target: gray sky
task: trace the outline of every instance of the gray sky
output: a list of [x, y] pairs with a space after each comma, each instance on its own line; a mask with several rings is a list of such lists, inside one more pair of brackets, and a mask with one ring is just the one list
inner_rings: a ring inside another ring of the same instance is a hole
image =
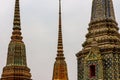
[[[26, 47], [27, 60], [28, 66], [31, 70], [33, 80], [51, 80], [52, 78], [53, 70], [53, 66], [57, 52], [57, 47], [58, 27], [58, 0], [20, 0], [21, 12], [21, 17], [23, 42], [24, 40]], [[90, 20], [92, 0], [62, 0], [62, 20], [63, 34], [64, 52], [68, 68], [68, 70], [69, 80], [77, 80], [77, 62], [75, 54], [82, 49], [81, 43], [82, 44], [85, 40], [85, 36], [87, 33], [88, 24]], [[1, 8], [0, 13], [0, 72], [1, 74], [3, 68], [6, 64], [7, 52], [8, 46], [12, 32], [13, 23], [14, 5], [15, 0], [0, 0], [0, 4]], [[120, 1], [118, 0], [112, 0], [114, 1], [114, 5], [116, 17], [117, 22], [120, 24]]]

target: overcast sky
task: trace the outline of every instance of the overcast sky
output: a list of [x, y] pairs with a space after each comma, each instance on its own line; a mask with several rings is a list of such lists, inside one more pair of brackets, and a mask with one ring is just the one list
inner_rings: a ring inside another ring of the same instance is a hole
[[[23, 41], [25, 42], [26, 48], [27, 60], [28, 66], [31, 70], [33, 80], [52, 80], [53, 68], [53, 66], [57, 52], [57, 48], [58, 28], [58, 0], [20, 0], [21, 12], [21, 22]], [[82, 48], [81, 44], [85, 41], [85, 35], [87, 34], [87, 30], [89, 21], [90, 21], [92, 0], [62, 0], [62, 20], [63, 34], [64, 52], [66, 59], [68, 70], [69, 80], [77, 80], [77, 60], [75, 54], [81, 50]], [[0, 75], [2, 72], [2, 68], [6, 65], [7, 53], [8, 46], [12, 32], [13, 23], [14, 7], [15, 0], [0, 0], [0, 7], [1, 5], [0, 14]], [[120, 1], [118, 0], [114, 0], [114, 6], [116, 17], [117, 22], [120, 24]]]

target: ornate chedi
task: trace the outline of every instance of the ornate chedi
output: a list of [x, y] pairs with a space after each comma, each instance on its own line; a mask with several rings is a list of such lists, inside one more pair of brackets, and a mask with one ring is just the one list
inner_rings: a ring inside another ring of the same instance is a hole
[[8, 52], [7, 59], [7, 63], [5, 67], [4, 66], [1, 80], [31, 80], [31, 75], [30, 70], [27, 66], [26, 55], [25, 45], [23, 41], [22, 42], [22, 38], [20, 30], [21, 30], [20, 19], [19, 3], [19, 0], [16, 0], [15, 6], [14, 21], [13, 26], [14, 24], [13, 29], [13, 30], [10, 43], [9, 42]]
[[86, 36], [86, 40], [83, 44], [83, 49], [79, 52], [76, 54], [77, 58], [78, 74], [78, 80], [120, 80], [120, 35], [118, 32], [119, 28], [115, 18], [113, 4], [112, 0], [93, 0], [92, 5], [91, 21], [90, 21], [87, 35]]
[[62, 37], [62, 25], [61, 21], [62, 23], [61, 18], [61, 0], [59, 0], [59, 27], [58, 38], [58, 42], [57, 53], [58, 51], [57, 55], [56, 60], [54, 64], [53, 76], [52, 80], [68, 80], [67, 66], [63, 52], [63, 48]]

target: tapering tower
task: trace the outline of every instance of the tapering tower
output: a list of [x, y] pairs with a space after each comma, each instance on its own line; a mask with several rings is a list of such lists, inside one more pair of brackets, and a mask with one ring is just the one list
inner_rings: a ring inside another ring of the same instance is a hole
[[[76, 54], [77, 58], [78, 74], [78, 80], [119, 80], [120, 78], [120, 35], [118, 31], [119, 30], [118, 25], [116, 21], [114, 11], [113, 4], [112, 0], [93, 0], [92, 4], [92, 8], [91, 19], [89, 25], [88, 32], [86, 36], [86, 40], [83, 44], [83, 49], [79, 52]], [[94, 41], [96, 42], [97, 46], [94, 45]]]
[[54, 64], [54, 67], [52, 80], [68, 80], [68, 77], [67, 66], [63, 52], [63, 48], [62, 35], [62, 26], [61, 13], [61, 0], [59, 0], [59, 28], [58, 32], [59, 30], [58, 35], [58, 41], [57, 54], [56, 60]]
[[20, 19], [20, 13], [19, 4], [19, 0], [16, 0], [15, 5], [14, 19], [13, 26], [13, 30], [10, 43], [9, 42], [8, 50], [7, 59], [7, 63], [5, 67], [4, 66], [1, 80], [31, 80], [31, 75], [30, 70], [27, 66], [26, 55], [26, 51], [24, 42], [22, 40], [23, 36], [22, 38], [20, 30], [21, 30]]

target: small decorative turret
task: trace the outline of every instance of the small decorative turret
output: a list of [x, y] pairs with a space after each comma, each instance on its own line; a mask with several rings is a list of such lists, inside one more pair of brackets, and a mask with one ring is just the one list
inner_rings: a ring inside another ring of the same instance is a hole
[[53, 76], [52, 80], [68, 80], [67, 66], [66, 61], [65, 63], [65, 58], [63, 52], [63, 48], [62, 35], [62, 26], [61, 13], [61, 0], [59, 0], [59, 24], [58, 37], [58, 41], [57, 54], [56, 60], [54, 64]]

